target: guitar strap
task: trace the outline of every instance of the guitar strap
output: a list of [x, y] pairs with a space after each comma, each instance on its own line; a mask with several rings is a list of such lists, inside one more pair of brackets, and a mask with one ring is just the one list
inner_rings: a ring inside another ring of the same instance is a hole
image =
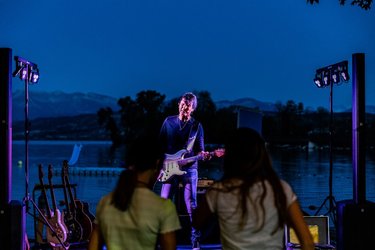
[[194, 121], [194, 123], [191, 128], [190, 131], [186, 149], [186, 151], [187, 149], [190, 153], [192, 149], [197, 135], [198, 129], [198, 124], [200, 124], [196, 121]]

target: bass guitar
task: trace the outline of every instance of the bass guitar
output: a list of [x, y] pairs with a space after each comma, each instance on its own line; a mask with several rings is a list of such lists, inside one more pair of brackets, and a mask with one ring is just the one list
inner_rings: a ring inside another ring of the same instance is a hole
[[72, 210], [75, 214], [75, 217], [81, 225], [83, 230], [82, 237], [81, 241], [88, 241], [90, 237], [91, 233], [93, 229], [92, 223], [90, 218], [84, 211], [84, 206], [82, 202], [74, 197], [73, 194], [69, 180], [68, 173], [68, 161], [64, 160], [63, 162], [63, 166], [65, 174], [64, 176], [69, 195], [71, 201], [70, 205]]
[[48, 222], [51, 227], [47, 226], [46, 233], [46, 237], [48, 242], [52, 247], [61, 246], [67, 239], [67, 231], [62, 218], [61, 213], [57, 208], [52, 211], [49, 205], [46, 191], [45, 186], [43, 180], [44, 175], [41, 164], [39, 164], [39, 178], [42, 189], [42, 193], [44, 197], [46, 205], [46, 214], [47, 218], [46, 218]]
[[[186, 173], [186, 171], [181, 170], [181, 167], [193, 162], [200, 160], [201, 160], [205, 157], [202, 155], [198, 155], [186, 158], [184, 158], [185, 154], [189, 152], [188, 150], [184, 149], [183, 149], [173, 154], [165, 154], [165, 159], [163, 163], [163, 166], [158, 177], [158, 181], [163, 182], [165, 182], [169, 180], [174, 176], [178, 175], [182, 175]], [[220, 157], [224, 155], [225, 151], [224, 149], [218, 149], [208, 153], [211, 158], [213, 156]]]

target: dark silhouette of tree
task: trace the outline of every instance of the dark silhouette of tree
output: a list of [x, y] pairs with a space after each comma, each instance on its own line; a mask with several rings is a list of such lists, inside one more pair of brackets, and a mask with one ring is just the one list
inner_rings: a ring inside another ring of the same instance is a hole
[[114, 149], [121, 145], [121, 141], [119, 133], [119, 130], [115, 120], [113, 116], [113, 110], [109, 107], [105, 108], [102, 108], [97, 112], [98, 120], [99, 125], [104, 126], [106, 130], [110, 132], [110, 136], [112, 143], [112, 147], [110, 148]]
[[208, 141], [212, 141], [212, 140], [215, 136], [215, 131], [216, 121], [215, 116], [216, 118], [216, 106], [211, 97], [210, 93], [207, 91], [201, 91], [195, 93], [197, 97], [198, 101], [198, 105], [196, 110], [194, 111], [193, 115], [197, 120], [201, 122], [204, 128], [205, 134], [205, 140]]
[[118, 104], [120, 107], [120, 117], [122, 129], [122, 135], [124, 143], [128, 143], [145, 130], [151, 131], [159, 128], [161, 124], [161, 120], [163, 104], [166, 96], [152, 90], [145, 90], [147, 91], [142, 91], [137, 94], [136, 100], [132, 100], [132, 98], [128, 96], [119, 99]]
[[[370, 9], [372, 4], [372, 0], [352, 0], [351, 3], [352, 6], [356, 5], [365, 10], [369, 10]], [[312, 4], [316, 3], [317, 5], [319, 2], [319, 0], [307, 0], [308, 3]], [[339, 4], [341, 5], [345, 5], [346, 1], [347, 0], [339, 0]]]
[[137, 94], [136, 100], [136, 104], [140, 113], [137, 122], [139, 126], [136, 133], [139, 134], [145, 130], [154, 132], [158, 131], [160, 127], [162, 122], [163, 117], [162, 119], [163, 104], [166, 96], [157, 92], [153, 90], [148, 90], [146, 91], [142, 91]]
[[[158, 132], [161, 126], [162, 121], [168, 116], [178, 114], [178, 103], [180, 96], [165, 102], [166, 96], [155, 91], [151, 90], [138, 92], [135, 100], [128, 96], [119, 99], [118, 104], [120, 107], [118, 113], [114, 113], [110, 108], [102, 108], [97, 113], [99, 126], [105, 126], [106, 131], [110, 131], [113, 147], [117, 147], [125, 145], [131, 141], [144, 130]], [[309, 140], [321, 146], [328, 145], [330, 132], [330, 114], [327, 108], [319, 107], [315, 110], [309, 109], [305, 110], [303, 103], [297, 103], [293, 100], [289, 100], [284, 104], [278, 101], [275, 105], [276, 111], [263, 112], [258, 108], [253, 108], [254, 111], [261, 112], [263, 116], [262, 127], [262, 134], [270, 145], [289, 144], [304, 146]], [[209, 92], [205, 91], [197, 91], [198, 106], [193, 116], [203, 124], [205, 133], [205, 140], [206, 144], [223, 144], [229, 131], [237, 126], [237, 115], [238, 109], [243, 108], [249, 109], [248, 107], [232, 106], [218, 109], [213, 101]], [[351, 146], [351, 112], [344, 113], [340, 112], [334, 115], [334, 146], [347, 148]], [[375, 135], [375, 115], [367, 114], [367, 131], [366, 140], [368, 145], [373, 147]]]

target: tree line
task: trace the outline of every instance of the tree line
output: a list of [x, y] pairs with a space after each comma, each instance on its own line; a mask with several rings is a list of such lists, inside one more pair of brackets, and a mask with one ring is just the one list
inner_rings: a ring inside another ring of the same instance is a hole
[[[237, 126], [237, 116], [239, 108], [245, 108], [262, 114], [262, 133], [267, 142], [271, 145], [290, 145], [298, 147], [305, 147], [310, 141], [318, 147], [328, 146], [332, 138], [333, 147], [350, 149], [352, 141], [352, 121], [351, 112], [331, 114], [327, 109], [319, 106], [316, 110], [306, 109], [303, 104], [289, 100], [285, 103], [276, 102], [276, 112], [262, 112], [259, 107], [249, 108], [234, 105], [222, 108], [217, 108], [208, 91], [195, 91], [198, 101], [198, 106], [192, 115], [203, 124], [205, 135], [205, 143], [210, 144], [222, 144], [229, 131]], [[145, 130], [158, 132], [166, 116], [178, 114], [178, 96], [166, 102], [166, 95], [153, 90], [147, 90], [137, 93], [135, 100], [128, 96], [122, 97], [117, 102], [119, 110], [115, 111], [108, 107], [97, 110], [98, 124], [109, 133], [113, 149], [117, 148], [130, 142]], [[371, 114], [366, 114], [366, 145], [374, 148], [375, 136], [375, 116]]]

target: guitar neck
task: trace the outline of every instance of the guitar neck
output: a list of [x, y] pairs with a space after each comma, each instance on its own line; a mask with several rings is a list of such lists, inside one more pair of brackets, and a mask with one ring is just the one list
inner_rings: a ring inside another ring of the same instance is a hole
[[39, 168], [39, 178], [42, 189], [41, 190], [43, 197], [45, 201], [46, 209], [46, 213], [49, 220], [50, 218], [51, 220], [52, 216], [50, 208], [48, 201], [48, 199], [46, 189], [44, 184], [43, 177], [42, 165], [40, 163]]
[[68, 193], [67, 189], [68, 189], [66, 181], [66, 177], [65, 168], [63, 165], [61, 176], [62, 176], [63, 189], [65, 205], [66, 205], [66, 213], [71, 216], [72, 215], [69, 204]]
[[55, 211], [57, 211], [57, 207], [55, 197], [54, 190], [52, 182], [52, 167], [50, 164], [48, 170], [49, 174], [48, 172], [49, 185], [50, 189], [51, 197], [53, 209], [53, 211], [57, 212]]
[[[178, 160], [178, 162], [179, 166], [183, 166], [187, 164], [192, 163], [196, 161], [202, 160], [203, 158], [203, 156], [201, 155], [197, 155], [195, 156], [186, 158]], [[210, 157], [215, 155], [215, 152], [209, 152]]]
[[186, 164], [192, 163], [199, 160], [203, 159], [204, 158], [200, 155], [196, 155], [198, 156], [195, 156], [183, 159], [178, 160], [178, 164], [181, 166], [188, 165]]

